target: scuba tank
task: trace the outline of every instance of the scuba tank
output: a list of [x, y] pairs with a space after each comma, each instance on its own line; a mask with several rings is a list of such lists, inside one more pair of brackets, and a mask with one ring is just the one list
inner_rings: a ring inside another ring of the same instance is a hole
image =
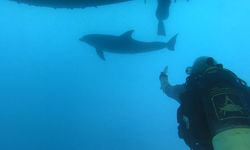
[[202, 82], [205, 86], [203, 95], [201, 99], [209, 129], [212, 138], [212, 142], [215, 150], [250, 150], [250, 145], [245, 143], [247, 139], [249, 144], [250, 133], [250, 109], [249, 104], [250, 98], [247, 87], [246, 83], [230, 71], [226, 70], [222, 68], [210, 68], [210, 70], [208, 69], [203, 76], [206, 79]]

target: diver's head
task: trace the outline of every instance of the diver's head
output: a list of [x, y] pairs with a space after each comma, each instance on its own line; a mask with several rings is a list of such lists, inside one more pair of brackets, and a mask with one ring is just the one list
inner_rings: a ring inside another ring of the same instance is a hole
[[216, 66], [217, 64], [217, 62], [211, 57], [205, 56], [201, 56], [203, 57], [198, 57], [194, 62], [192, 66], [193, 67], [187, 67], [186, 72], [188, 74], [198, 74], [202, 73], [208, 69], [210, 67]]

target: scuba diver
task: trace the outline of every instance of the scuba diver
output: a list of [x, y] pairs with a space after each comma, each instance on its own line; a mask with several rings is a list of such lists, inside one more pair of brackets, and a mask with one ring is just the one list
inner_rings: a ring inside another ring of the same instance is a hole
[[158, 35], [164, 35], [162, 36], [166, 35], [166, 33], [164, 25], [164, 20], [166, 20], [169, 16], [169, 11], [171, 3], [171, 0], [158, 0], [158, 3], [156, 12], [156, 16], [158, 20]]
[[[156, 16], [158, 20], [158, 35], [160, 35], [165, 36], [166, 34], [165, 28], [164, 25], [164, 20], [167, 20], [169, 16], [169, 10], [172, 2], [170, 1], [172, 0], [158, 0], [158, 3], [156, 11]], [[176, 0], [173, 1], [176, 2]], [[188, 1], [190, 0], [186, 0]]]
[[168, 80], [167, 67], [165, 69], [160, 75], [161, 88], [166, 95], [178, 101], [180, 105], [177, 112], [178, 130], [179, 137], [182, 138], [191, 150], [250, 150], [250, 88], [248, 87], [246, 82], [241, 79], [235, 74], [229, 70], [224, 68], [222, 64], [218, 64], [212, 57], [203, 56], [196, 59], [192, 67], [187, 67], [186, 72], [188, 75], [184, 84], [175, 85], [171, 85]]

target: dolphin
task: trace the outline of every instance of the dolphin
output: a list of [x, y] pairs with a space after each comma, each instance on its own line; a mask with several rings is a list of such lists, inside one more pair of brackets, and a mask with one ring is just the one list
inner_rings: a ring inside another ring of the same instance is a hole
[[92, 34], [86, 35], [79, 39], [81, 41], [86, 43], [91, 46], [95, 48], [98, 55], [102, 60], [105, 60], [104, 52], [118, 53], [125, 54], [131, 54], [148, 52], [155, 51], [167, 48], [168, 49], [172, 51], [176, 50], [175, 49], [175, 47], [176, 39], [178, 34], [174, 35], [169, 41], [165, 43], [163, 42], [146, 42], [138, 41], [132, 38], [132, 33], [133, 35], [134, 30], [130, 30], [118, 36], [101, 34]]
[[112, 4], [131, 1], [133, 0], [11, 0], [9, 1], [14, 1], [20, 3], [25, 3], [30, 5], [39, 6], [47, 7], [58, 8], [71, 8], [69, 9], [78, 8], [95, 7], [100, 6]]

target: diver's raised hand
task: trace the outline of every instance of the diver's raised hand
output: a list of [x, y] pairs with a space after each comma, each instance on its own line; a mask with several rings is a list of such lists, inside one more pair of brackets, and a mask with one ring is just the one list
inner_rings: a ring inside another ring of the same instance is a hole
[[166, 66], [162, 72], [161, 72], [159, 77], [161, 85], [161, 89], [165, 89], [165, 87], [169, 85], [168, 78], [168, 66]]

